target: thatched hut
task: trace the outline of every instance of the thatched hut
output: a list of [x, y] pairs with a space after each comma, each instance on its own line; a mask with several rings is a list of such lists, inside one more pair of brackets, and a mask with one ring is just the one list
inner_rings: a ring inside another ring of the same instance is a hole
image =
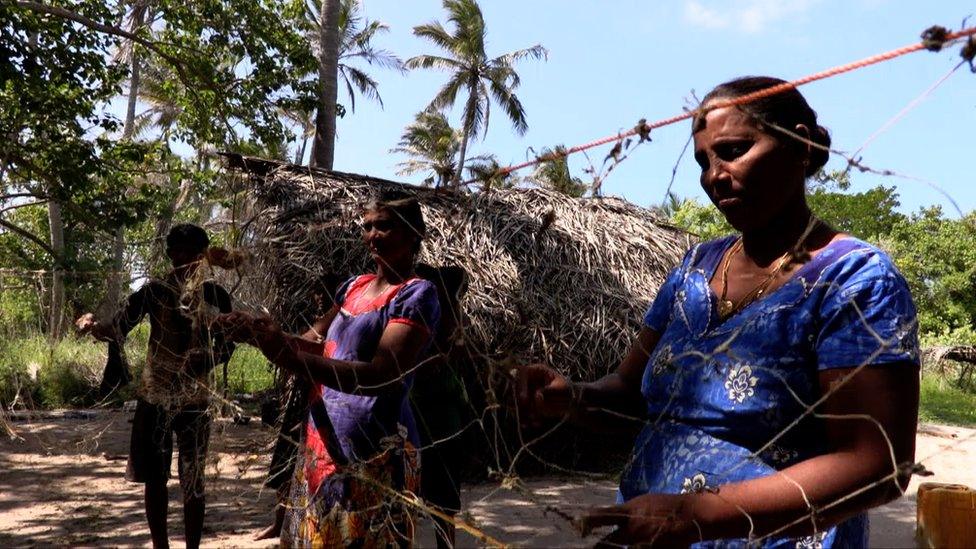
[[310, 284], [326, 273], [349, 275], [372, 269], [360, 236], [359, 221], [363, 206], [376, 194], [398, 189], [415, 195], [421, 203], [429, 231], [419, 259], [432, 265], [457, 265], [467, 270], [470, 288], [462, 304], [466, 319], [462, 340], [483, 381], [506, 370], [494, 367], [514, 361], [546, 361], [577, 379], [593, 379], [614, 368], [633, 340], [643, 313], [668, 273], [691, 243], [691, 236], [667, 224], [652, 211], [616, 198], [575, 198], [539, 188], [494, 190], [474, 194], [442, 192], [359, 175], [325, 171], [237, 156], [227, 156], [230, 167], [243, 170], [257, 212], [248, 230], [257, 259], [255, 273], [266, 288], [265, 306], [286, 323], [308, 309]]

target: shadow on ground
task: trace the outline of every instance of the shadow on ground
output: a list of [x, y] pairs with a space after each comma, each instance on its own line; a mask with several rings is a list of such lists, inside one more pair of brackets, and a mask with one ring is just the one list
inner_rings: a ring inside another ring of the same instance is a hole
[[[100, 412], [94, 420], [63, 419], [13, 423], [20, 439], [0, 439], [0, 546], [149, 546], [149, 535], [144, 519], [141, 486], [124, 481], [125, 462], [131, 426], [128, 413]], [[498, 483], [463, 487], [463, 519], [489, 536], [510, 545], [536, 547], [590, 547], [598, 538], [580, 538], [568, 521], [590, 507], [608, 505], [615, 499], [614, 480], [573, 477], [543, 477], [515, 483], [513, 488], [501, 488]], [[208, 467], [208, 504], [204, 543], [208, 547], [272, 547], [276, 541], [254, 543], [251, 536], [270, 521], [275, 493], [262, 487], [270, 455], [265, 449], [275, 433], [255, 422], [244, 427], [220, 420], [215, 424]], [[920, 480], [976, 485], [976, 470], [972, 466], [976, 452], [976, 430], [924, 425], [917, 440], [917, 458], [934, 475]], [[871, 547], [914, 547], [915, 495], [920, 479], [914, 479], [905, 497], [871, 512]], [[183, 545], [178, 483], [170, 482], [170, 537], [176, 546]], [[430, 548], [434, 543], [432, 526], [422, 521], [418, 530], [417, 546]], [[474, 536], [458, 532], [458, 547], [475, 547], [485, 545]]]
[[[143, 512], [142, 485], [124, 481], [131, 415], [120, 412], [102, 412], [93, 420], [48, 420], [13, 424], [21, 440], [0, 440], [0, 546], [58, 546], [71, 545], [136, 546], [149, 544], [149, 536]], [[262, 487], [268, 459], [262, 447], [274, 434], [259, 425], [241, 426], [219, 420], [214, 426], [207, 469], [207, 515], [204, 539], [206, 545], [238, 545], [249, 542], [251, 534], [268, 523], [275, 495]], [[183, 539], [180, 492], [174, 471], [170, 486], [169, 530], [171, 540], [180, 545]]]

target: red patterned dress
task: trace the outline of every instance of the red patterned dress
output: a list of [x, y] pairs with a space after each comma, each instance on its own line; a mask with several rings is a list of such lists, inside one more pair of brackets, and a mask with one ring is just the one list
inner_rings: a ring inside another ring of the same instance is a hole
[[[410, 507], [402, 496], [412, 497], [419, 489], [419, 461], [417, 430], [406, 397], [413, 375], [408, 373], [402, 381], [377, 397], [345, 393], [316, 383], [311, 390], [308, 417], [293, 481], [289, 508], [282, 534], [282, 545], [301, 547], [366, 547], [409, 544], [413, 537], [413, 520]], [[368, 299], [363, 293], [377, 275], [369, 274], [350, 279], [337, 292], [337, 302], [341, 308], [326, 334], [323, 352], [326, 357], [351, 361], [371, 361], [384, 330], [390, 323], [403, 323], [423, 329], [430, 337], [439, 320], [440, 310], [435, 287], [429, 281], [413, 278], [391, 287], [376, 299]]]

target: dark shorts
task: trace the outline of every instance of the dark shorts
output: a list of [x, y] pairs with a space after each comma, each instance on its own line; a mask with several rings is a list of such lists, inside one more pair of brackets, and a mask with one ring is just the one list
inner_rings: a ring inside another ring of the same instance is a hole
[[212, 417], [208, 409], [203, 406], [181, 408], [177, 410], [168, 410], [140, 399], [135, 410], [126, 479], [138, 483], [165, 482], [170, 478], [173, 448], [173, 435], [176, 435], [178, 451], [178, 472], [184, 499], [193, 496], [202, 497], [204, 493], [204, 474]]

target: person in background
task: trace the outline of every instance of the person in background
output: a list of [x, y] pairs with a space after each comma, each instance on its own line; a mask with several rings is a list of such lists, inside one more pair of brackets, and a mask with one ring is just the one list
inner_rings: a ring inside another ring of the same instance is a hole
[[431, 352], [431, 359], [418, 371], [410, 396], [421, 440], [421, 494], [425, 501], [452, 519], [434, 516], [435, 532], [438, 549], [449, 549], [455, 545], [455, 527], [452, 518], [461, 510], [460, 484], [466, 444], [464, 418], [468, 404], [459, 366], [463, 361], [462, 353], [455, 352], [460, 334], [462, 314], [460, 301], [467, 289], [467, 274], [462, 268], [454, 266], [434, 267], [420, 263], [417, 267], [417, 275], [436, 284], [441, 308], [441, 319]]
[[145, 510], [154, 548], [168, 548], [167, 518], [168, 488], [175, 434], [178, 450], [178, 471], [183, 500], [184, 529], [187, 548], [196, 548], [200, 544], [205, 516], [205, 466], [212, 421], [210, 406], [212, 369], [230, 359], [234, 346], [219, 332], [210, 331], [210, 323], [219, 313], [231, 313], [231, 298], [220, 285], [204, 279], [203, 261], [223, 266], [229, 252], [209, 246], [209, 237], [203, 228], [190, 224], [178, 224], [166, 236], [166, 252], [174, 268], [163, 278], [150, 280], [126, 299], [122, 307], [110, 322], [97, 322], [91, 314], [82, 316], [76, 324], [83, 333], [89, 331], [96, 339], [113, 342], [120, 349], [127, 334], [148, 314], [150, 331], [146, 364], [143, 370], [133, 424], [126, 478], [145, 485]]

